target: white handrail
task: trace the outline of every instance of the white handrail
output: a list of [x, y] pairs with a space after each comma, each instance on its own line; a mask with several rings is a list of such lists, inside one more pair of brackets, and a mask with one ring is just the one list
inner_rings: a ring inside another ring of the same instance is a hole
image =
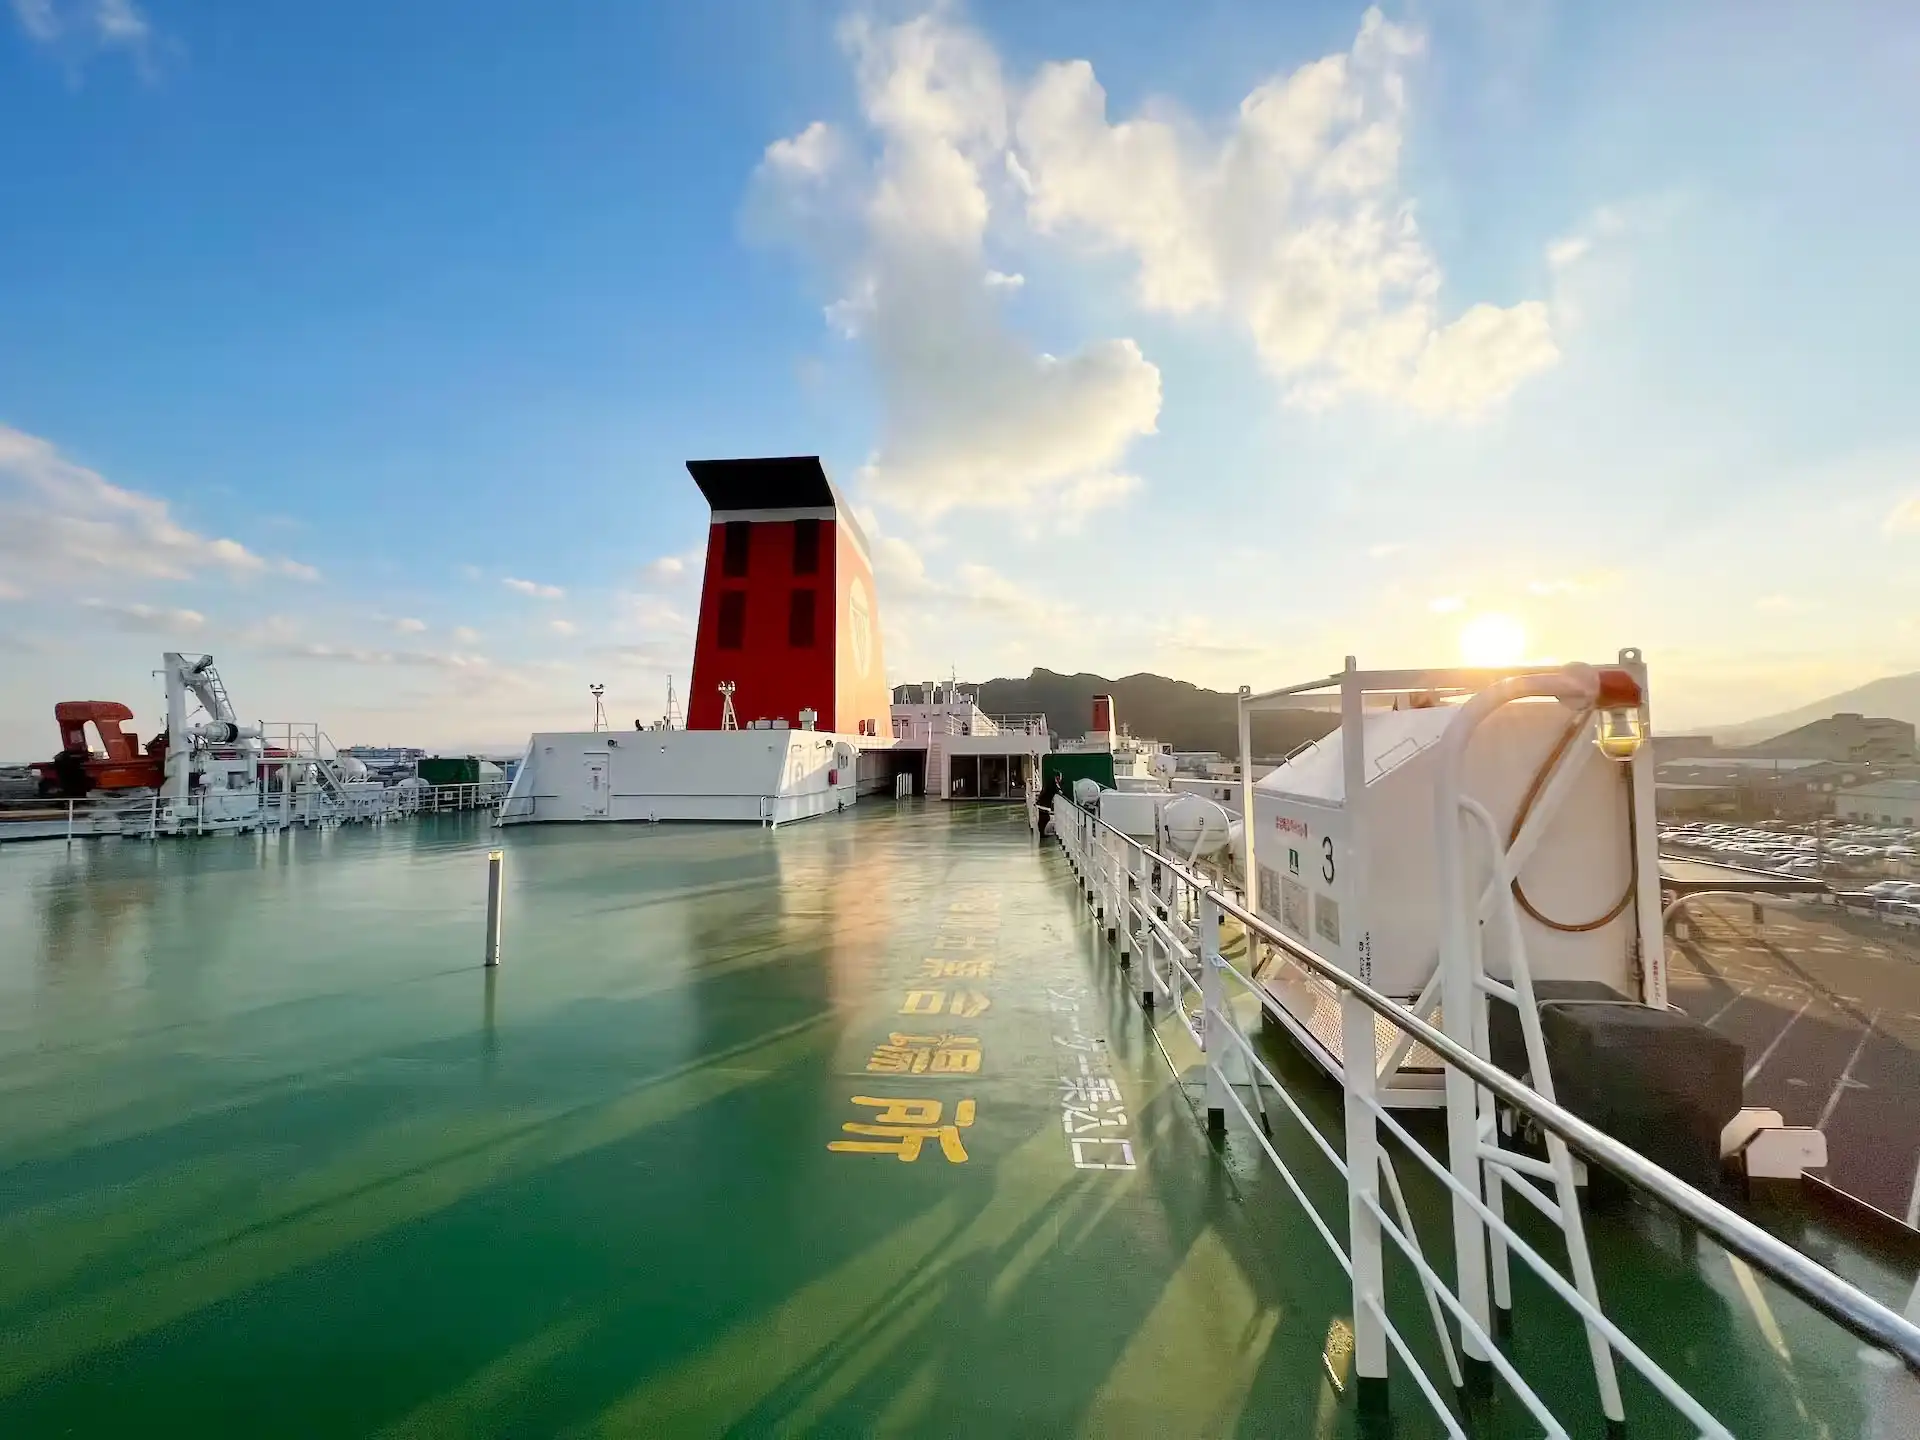
[[[1284, 1017], [1276, 998], [1205, 943], [1208, 923], [1192, 938], [1154, 913], [1154, 901], [1166, 898], [1175, 917], [1183, 899], [1241, 924], [1250, 939], [1272, 945], [1346, 996], [1342, 1006], [1380, 1017], [1588, 1159], [1673, 1210], [1850, 1333], [1905, 1363], [1909, 1387], [1920, 1377], [1920, 1326], [1877, 1302], [1815, 1262], [1472, 1052], [1417, 1015], [1279, 931], [1200, 875], [1116, 829], [1063, 795], [1055, 800], [1054, 827], [1090, 898], [1108, 916], [1142, 922], [1134, 953], [1147, 957], [1147, 994], [1179, 995], [1191, 962], [1201, 967], [1202, 1006], [1196, 1038], [1206, 1056], [1210, 1113], [1230, 1107], [1246, 1124], [1355, 1282], [1356, 1354], [1363, 1325], [1401, 1357], [1451, 1433], [1456, 1427], [1385, 1317], [1375, 1286], [1362, 1287], [1351, 1259], [1285, 1166], [1222, 1069], [1227, 1048], [1238, 1054], [1256, 1100], [1268, 1085], [1350, 1182], [1350, 1229], [1357, 1236], [1362, 1215], [1368, 1228], [1408, 1255], [1436, 1312], [1442, 1304], [1462, 1322], [1463, 1334], [1483, 1341], [1459, 1297], [1444, 1290], [1404, 1217], [1396, 1222], [1381, 1202], [1369, 1163], [1364, 1176], [1342, 1162], [1242, 1034], [1228, 1004], [1207, 987], [1209, 975], [1235, 981], [1269, 1013]], [[1512, 1231], [1502, 1214], [1458, 1183], [1448, 1164], [1421, 1147], [1369, 1092], [1359, 1099], [1367, 1136], [1384, 1124], [1509, 1251], [1535, 1271], [1605, 1345], [1638, 1372], [1704, 1435], [1729, 1433], [1584, 1295]], [[1488, 1344], [1481, 1346], [1531, 1412], [1537, 1400]], [[1358, 1082], [1356, 1059], [1371, 1072], [1374, 1047], [1369, 1033], [1361, 1057], [1348, 1045], [1349, 1095]], [[1517, 1164], [1506, 1184], [1549, 1206], [1554, 1202], [1520, 1177], [1528, 1168]], [[1153, 866], [1173, 893], [1165, 897], [1138, 878]], [[1348, 1106], [1349, 1160], [1356, 1152], [1353, 1106]], [[1164, 979], [1153, 956], [1156, 947], [1168, 950]], [[1911, 1394], [1884, 1401], [1890, 1407], [1914, 1403]], [[1196, 1030], [1181, 1005], [1183, 1026]]]

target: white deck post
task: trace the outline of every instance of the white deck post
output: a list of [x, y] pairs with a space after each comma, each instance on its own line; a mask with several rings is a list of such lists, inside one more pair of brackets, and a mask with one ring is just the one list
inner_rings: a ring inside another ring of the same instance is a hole
[[[1442, 921], [1440, 967], [1444, 1032], [1464, 1048], [1475, 1049], [1473, 1017], [1479, 1001], [1473, 977], [1471, 928], [1476, 910], [1467, 892], [1463, 852], [1466, 843], [1459, 805], [1458, 764], [1448, 769], [1444, 758], [1441, 780], [1436, 789], [1436, 862]], [[1456, 1267], [1456, 1294], [1482, 1333], [1492, 1334], [1486, 1231], [1468, 1200], [1457, 1193], [1451, 1202]], [[1474, 1200], [1483, 1197], [1476, 1084], [1466, 1073], [1449, 1064], [1445, 1076], [1449, 1170], [1457, 1182]], [[1490, 1382], [1488, 1355], [1480, 1342], [1463, 1328], [1461, 1339], [1472, 1382]], [[1478, 719], [1464, 706], [1449, 728]]]
[[1369, 1106], [1377, 1091], [1374, 1013], [1350, 991], [1341, 994], [1345, 1111], [1345, 1151], [1349, 1198], [1349, 1252], [1352, 1265], [1352, 1316], [1357, 1397], [1362, 1410], [1386, 1408], [1387, 1354], [1384, 1326], [1378, 1307], [1384, 1308], [1384, 1271], [1380, 1230], [1376, 1212], [1370, 1207], [1379, 1197], [1380, 1149], [1374, 1114]]
[[[1641, 976], [1641, 1001], [1662, 1010], [1668, 1006], [1668, 977], [1658, 857], [1658, 824], [1656, 816], [1656, 758], [1653, 744], [1648, 740], [1627, 763], [1632, 813], [1631, 840], [1638, 859], [1637, 887], [1634, 904], [1635, 933], [1639, 949]], [[1650, 698], [1645, 664], [1638, 649], [1625, 649], [1619, 653], [1619, 664], [1634, 676], [1641, 689], [1643, 729], [1649, 733]]]
[[1121, 966], [1129, 966], [1137, 944], [1136, 937], [1138, 925], [1136, 907], [1141, 890], [1144, 859], [1143, 852], [1132, 846], [1128, 846], [1125, 870], [1123, 877], [1124, 894], [1119, 916], [1119, 958]]
[[1224, 1066], [1231, 1043], [1222, 1035], [1223, 1028], [1232, 1022], [1226, 1007], [1223, 977], [1220, 970], [1220, 908], [1212, 892], [1203, 890], [1200, 899], [1199, 949], [1202, 972], [1202, 992], [1203, 1006], [1200, 1031], [1206, 1071], [1206, 1110], [1208, 1131], [1216, 1136], [1224, 1133], [1227, 1102], [1227, 1082], [1224, 1075]]
[[[1349, 992], [1341, 993], [1343, 1079], [1345, 1102], [1345, 1155], [1347, 1167], [1356, 1396], [1363, 1411], [1384, 1411], [1387, 1401], [1387, 1353], [1384, 1322], [1384, 1290], [1381, 1236], [1375, 1209], [1379, 1194], [1380, 1152], [1375, 1117], [1370, 1107], [1378, 1088], [1377, 1032], [1372, 1011]], [[1346, 851], [1340, 857], [1343, 920], [1354, 945], [1353, 971], [1363, 983], [1372, 984], [1371, 939], [1366, 916], [1366, 773], [1363, 693], [1355, 657], [1347, 656], [1340, 694]], [[1257, 897], [1258, 886], [1249, 848], [1249, 885]], [[1251, 818], [1251, 783], [1246, 786], [1249, 822]], [[1246, 826], [1250, 847], [1253, 825]]]

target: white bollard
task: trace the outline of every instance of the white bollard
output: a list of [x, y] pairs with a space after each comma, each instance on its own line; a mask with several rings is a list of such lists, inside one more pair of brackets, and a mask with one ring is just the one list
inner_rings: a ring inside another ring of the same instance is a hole
[[485, 967], [497, 967], [500, 963], [503, 904], [503, 875], [504, 851], [496, 849], [488, 853], [487, 921], [484, 963]]

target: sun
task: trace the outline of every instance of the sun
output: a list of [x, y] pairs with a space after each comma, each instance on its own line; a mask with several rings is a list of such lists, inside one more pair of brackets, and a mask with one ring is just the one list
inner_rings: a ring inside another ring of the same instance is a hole
[[1498, 667], [1518, 664], [1523, 658], [1526, 641], [1525, 630], [1517, 620], [1505, 614], [1488, 612], [1477, 615], [1460, 631], [1459, 646], [1462, 659], [1469, 665], [1480, 667]]

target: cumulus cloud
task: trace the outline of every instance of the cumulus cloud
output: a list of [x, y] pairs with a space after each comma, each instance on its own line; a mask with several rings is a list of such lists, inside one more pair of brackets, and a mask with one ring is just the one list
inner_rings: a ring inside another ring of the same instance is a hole
[[679, 555], [668, 555], [656, 558], [643, 567], [643, 578], [652, 583], [659, 584], [667, 584], [679, 579], [686, 572], [687, 562]]
[[453, 639], [458, 643], [464, 645], [473, 645], [478, 643], [481, 638], [480, 632], [470, 627], [463, 626], [454, 628], [452, 634]]
[[181, 580], [209, 572], [242, 579], [274, 573], [315, 580], [319, 572], [301, 562], [263, 557], [233, 539], [207, 536], [178, 523], [165, 500], [116, 486], [92, 470], [66, 459], [49, 441], [0, 424], [0, 558], [11, 575], [40, 578], [57, 585], [78, 574], [99, 573], [118, 578]]
[[869, 494], [926, 517], [961, 507], [1022, 507], [1058, 503], [1077, 512], [1121, 499], [1134, 487], [1120, 467], [1130, 444], [1155, 430], [1161, 402], [1160, 375], [1130, 338], [1105, 339], [1065, 354], [1045, 353], [1011, 329], [1001, 308], [1020, 282], [989, 260], [989, 227], [997, 209], [1017, 217], [1020, 198], [1006, 168], [1014, 99], [993, 49], [975, 32], [938, 12], [888, 27], [856, 16], [840, 35], [855, 73], [864, 133], [861, 144], [820, 121], [768, 147], [755, 177], [748, 222], [763, 237], [795, 245], [815, 261], [832, 296], [825, 315], [835, 329], [867, 346], [883, 401], [881, 441], [861, 475]]
[[503, 577], [502, 584], [507, 588], [519, 594], [532, 598], [551, 600], [563, 599], [565, 592], [561, 587], [513, 577]]
[[403, 617], [393, 621], [393, 627], [396, 632], [402, 634], [415, 634], [422, 633], [428, 628], [425, 622], [419, 619], [410, 617]]
[[190, 609], [158, 607], [143, 603], [118, 603], [91, 597], [80, 601], [83, 607], [102, 616], [119, 629], [141, 634], [179, 634], [199, 630], [205, 623], [205, 615]]
[[1531, 300], [1504, 307], [1478, 302], [1448, 322], [1439, 308], [1442, 271], [1418, 229], [1414, 205], [1399, 190], [1399, 164], [1407, 113], [1407, 69], [1422, 47], [1422, 35], [1369, 9], [1351, 48], [1267, 80], [1246, 96], [1225, 135], [1216, 137], [1162, 104], [1128, 120], [1109, 121], [1106, 93], [1085, 60], [1044, 65], [1020, 106], [1015, 126], [1018, 166], [1035, 226], [1132, 259], [1140, 303], [1172, 315], [1218, 312], [1240, 320], [1293, 403], [1317, 407], [1365, 394], [1435, 414], [1476, 414], [1558, 358], [1545, 303]]
[[556, 619], [549, 622], [549, 629], [559, 636], [571, 636], [577, 633], [578, 626], [573, 622], [563, 619]]

